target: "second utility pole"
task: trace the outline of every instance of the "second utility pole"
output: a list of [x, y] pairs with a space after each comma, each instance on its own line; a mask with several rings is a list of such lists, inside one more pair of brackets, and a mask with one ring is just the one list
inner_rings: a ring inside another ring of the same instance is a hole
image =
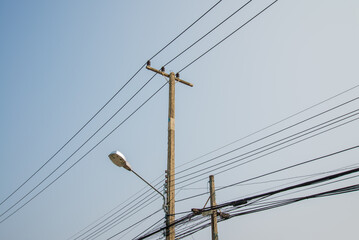
[[167, 169], [167, 200], [166, 233], [166, 240], [175, 240], [175, 227], [173, 224], [175, 220], [175, 82], [177, 81], [187, 85], [193, 87], [193, 85], [187, 82], [180, 79], [178, 74], [176, 75], [172, 72], [169, 74], [165, 73], [164, 66], [159, 70], [155, 69], [150, 66], [150, 62], [148, 60], [147, 65], [147, 69], [162, 75], [169, 78], [169, 101], [168, 124], [168, 146]]
[[[212, 209], [211, 220], [212, 239], [213, 240], [218, 240], [218, 236], [217, 219], [217, 211], [215, 208], [213, 211]], [[210, 192], [210, 198], [211, 208], [212, 208], [216, 206], [215, 191], [214, 176], [212, 175], [209, 176]]]

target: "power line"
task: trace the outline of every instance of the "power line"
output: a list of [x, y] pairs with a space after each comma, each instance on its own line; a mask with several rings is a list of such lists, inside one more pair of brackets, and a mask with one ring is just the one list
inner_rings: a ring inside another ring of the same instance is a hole
[[[229, 206], [237, 206], [237, 203], [242, 202], [247, 202], [255, 199], [262, 198], [268, 196], [272, 196], [276, 194], [289, 191], [295, 189], [313, 185], [324, 182], [351, 174], [358, 172], [359, 172], [359, 168], [356, 168], [351, 170], [332, 175], [317, 179], [306, 182], [288, 187], [265, 193], [242, 199], [221, 204], [211, 208], [206, 208], [202, 211], [206, 211], [210, 209], [218, 209]], [[353, 185], [349, 187], [341, 188], [340, 187], [340, 192], [349, 190], [350, 189], [354, 186], [359, 186], [359, 184], [355, 185]], [[332, 194], [337, 191], [335, 190], [336, 191], [331, 190], [333, 191], [329, 191], [321, 193], [320, 194], [320, 195], [324, 194], [326, 196]], [[319, 194], [315, 194], [313, 195], [317, 195]]]
[[[249, 158], [272, 149], [290, 142], [320, 130], [345, 120], [353, 117], [359, 114], [359, 109], [352, 112], [348, 113], [325, 122], [296, 133], [289, 136], [273, 142], [242, 154], [236, 156], [216, 164], [195, 171], [197, 175], [188, 179], [178, 182], [178, 184], [185, 182], [192, 179], [220, 169], [234, 164], [237, 162], [242, 161]], [[218, 173], [222, 173], [235, 168], [244, 164], [240, 164], [227, 169]], [[179, 178], [182, 178], [193, 175], [193, 173], [191, 173]], [[358, 112], [348, 116], [345, 116], [355, 111]], [[308, 138], [305, 138], [305, 140], [310, 138], [320, 134], [316, 134]], [[347, 117], [339, 120], [336, 119], [344, 117], [343, 116]], [[245, 162], [245, 164], [250, 162], [254, 159]], [[216, 167], [216, 168], [212, 170], [208, 170], [208, 169]], [[207, 171], [200, 174], [197, 174], [202, 171]], [[290, 146], [294, 144], [289, 144], [285, 148]], [[301, 140], [295, 143], [303, 142]], [[243, 158], [237, 159], [242, 156]], [[243, 157], [245, 155], [249, 156]], [[325, 131], [320, 133], [327, 132]]]
[[[129, 201], [134, 198], [140, 194], [142, 196], [148, 193], [152, 189], [148, 189], [143, 193], [141, 192], [145, 189], [149, 187], [147, 185], [141, 189], [137, 192], [128, 198], [124, 201], [119, 204], [108, 212], [88, 225], [84, 228], [67, 239], [68, 240], [73, 238], [76, 236], [78, 236], [74, 239], [77, 239], [96, 227], [104, 222], [109, 219], [116, 214], [121, 211], [123, 211], [123, 208], [118, 210], [115, 209], [117, 209], [125, 204]], [[153, 183], [163, 176], [161, 175], [158, 177], [153, 181], [151, 182]], [[159, 183], [155, 184], [152, 185], [157, 186]], [[78, 235], [82, 232], [84, 232], [80, 235]], [[86, 231], [84, 230], [89, 229]], [[129, 205], [125, 206], [128, 207], [128, 206]], [[149, 196], [148, 194], [147, 197]]]
[[203, 39], [220, 26], [236, 14], [249, 4], [253, 0], [250, 0], [247, 2], [230, 15], [205, 34], [189, 46], [173, 58], [167, 62], [164, 66], [166, 66], [172, 62], [180, 56], [191, 48]]
[[[124, 229], [108, 238], [108, 240], [113, 238], [126, 231], [132, 228], [146, 220], [151, 217], [155, 214], [161, 211], [163, 209], [160, 209], [152, 213], [144, 218], [143, 218], [137, 222]], [[159, 219], [161, 220], [164, 218]]]
[[[322, 172], [310, 174], [303, 175], [290, 177], [285, 178], [275, 179], [264, 181], [249, 183], [242, 184], [238, 184], [237, 186], [241, 186], [254, 185], [264, 184], [276, 182], [281, 182], [294, 179], [300, 179], [295, 182], [301, 181], [301, 179], [305, 179], [312, 178], [316, 176], [322, 175], [335, 172], [341, 171], [344, 169], [354, 169], [354, 167], [350, 168], [346, 167], [345, 168], [341, 168], [334, 170]], [[219, 186], [216, 188], [221, 188], [221, 186]], [[287, 182], [285, 185], [288, 184]], [[354, 165], [359, 165], [357, 164], [356, 164]]]
[[[119, 217], [124, 215], [128, 213], [142, 205], [144, 203], [151, 200], [155, 197], [154, 192], [150, 191], [153, 189], [148, 189], [141, 195], [142, 199], [137, 199], [129, 204], [125, 207], [118, 210], [113, 213], [84, 232], [80, 235], [75, 238], [74, 240], [78, 239], [86, 234], [89, 234], [85, 237], [93, 233], [88, 233], [91, 231], [102, 224], [107, 221], [109, 222], [113, 222], [114, 220], [119, 218]], [[155, 186], [159, 184], [159, 183], [155, 185]], [[147, 193], [150, 192], [149, 194]]]
[[[296, 167], [313, 162], [326, 158], [333, 156], [359, 148], [359, 145], [357, 145], [352, 147], [335, 152], [322, 156], [315, 158], [299, 163], [292, 165], [273, 171], [254, 177], [247, 179], [225, 186], [216, 189], [216, 191], [218, 191], [231, 187], [247, 182], [277, 173], [280, 172]], [[207, 191], [206, 193], [202, 193], [198, 194], [188, 197], [178, 200], [177, 199], [178, 202], [188, 200], [197, 197], [207, 194]]]
[[[327, 197], [342, 194], [354, 192], [359, 191], [359, 184], [351, 185], [346, 187], [334, 189], [332, 190], [304, 196], [295, 198], [280, 200], [273, 202], [268, 202], [270, 203], [265, 202], [260, 205], [249, 209], [245, 209], [241, 208], [238, 212], [234, 212], [235, 208], [225, 211], [231, 213], [229, 219], [222, 218], [218, 220], [219, 222], [226, 221], [234, 217], [236, 217], [255, 213], [276, 208], [284, 206], [302, 201], [316, 198]], [[197, 224], [196, 228], [192, 228], [186, 232], [182, 233], [180, 237], [183, 238], [187, 236], [191, 235], [197, 232], [210, 226], [206, 221], [202, 221], [206, 224], [201, 225]], [[150, 236], [149, 233], [146, 237]], [[140, 238], [143, 239], [145, 238]]]
[[[272, 196], [279, 193], [289, 191], [295, 189], [313, 185], [320, 183], [329, 181], [335, 179], [358, 172], [359, 172], [359, 168], [350, 170], [328, 176], [310, 181], [295, 185], [285, 188], [238, 200], [227, 202], [223, 204], [218, 205], [214, 207], [209, 207], [201, 209], [201, 212], [220, 209], [231, 206], [231, 208], [224, 211], [230, 212], [229, 219], [219, 219], [219, 221], [224, 221], [241, 215], [245, 215], [278, 207], [283, 206], [305, 200], [310, 199], [322, 197], [333, 196], [335, 195], [359, 191], [359, 184], [352, 185], [345, 187], [339, 188], [310, 195], [294, 198], [268, 202], [263, 202], [249, 209], [244, 208], [252, 204], [247, 202], [257, 199], [263, 200], [269, 196]], [[209, 220], [205, 219], [205, 220], [201, 222], [196, 224], [194, 228], [188, 228], [189, 230], [181, 232], [177, 237], [182, 237], [188, 236], [205, 228], [211, 225], [206, 222]], [[144, 236], [139, 239], [144, 239], [158, 232], [158, 230]], [[182, 219], [189, 219], [189, 222], [194, 215], [194, 214], [189, 214]], [[231, 213], [239, 209], [238, 208], [238, 205], [240, 207], [239, 212]]]
[[268, 199], [272, 199], [281, 197], [286, 196], [292, 194], [298, 193], [299, 192], [306, 191], [316, 188], [325, 186], [331, 184], [340, 182], [348, 180], [359, 177], [359, 175], [357, 175], [353, 176], [347, 177], [343, 179], [339, 179], [331, 182], [326, 182], [321, 184], [317, 186], [312, 186], [304, 189], [298, 190], [294, 192], [286, 193], [276, 197], [270, 198]]
[[[335, 173], [340, 171], [353, 169], [357, 167], [357, 166], [359, 164], [352, 164], [352, 165], [341, 168], [334, 170], [323, 172], [305, 175], [306, 176], [298, 176], [289, 178], [277, 179], [277, 181], [275, 180], [270, 180], [256, 183], [252, 183], [255, 184], [268, 183], [272, 182], [283, 181], [297, 178], [301, 178], [308, 179], [318, 176], [326, 174]], [[289, 184], [293, 184], [302, 181], [302, 179], [301, 179], [290, 182], [282, 184], [277, 186], [268, 188], [264, 190], [263, 190], [244, 196], [245, 197], [255, 194], [257, 194], [269, 191], [270, 190], [275, 189], [279, 187], [285, 186]], [[251, 185], [251, 183], [246, 183], [248, 184], [239, 184], [235, 186]], [[356, 167], [352, 167], [355, 166], [356, 166]]]
[[[216, 189], [216, 191], [228, 188], [244, 182], [247, 182], [256, 179], [276, 173], [296, 167], [306, 164], [316, 161], [326, 158], [330, 157], [346, 152], [356, 149], [359, 147], [359, 145], [358, 145], [345, 149], [332, 153], [319, 157], [309, 160], [296, 164], [277, 170], [255, 177], [245, 180], [235, 183], [229, 185]], [[348, 171], [352, 171], [354, 170], [350, 170]]]
[[[358, 114], [357, 113], [342, 119], [328, 124], [327, 123], [332, 121], [338, 118], [338, 117], [310, 128], [287, 137], [281, 139], [250, 151], [231, 158], [221, 162], [222, 163], [215, 164], [209, 167], [205, 167], [200, 170], [196, 170], [196, 175], [192, 176], [194, 173], [185, 175], [192, 177], [181, 181], [176, 184], [180, 184], [201, 176], [205, 175], [208, 173], [213, 173], [213, 171], [229, 166], [257, 155], [290, 142], [327, 127], [345, 120]], [[253, 161], [273, 153], [306, 140], [331, 130], [349, 123], [358, 119], [358, 118], [349, 121], [334, 127], [300, 140], [291, 144], [285, 146], [270, 152], [255, 158], [231, 167], [216, 173], [217, 174], [225, 172]], [[216, 167], [215, 169], [207, 171], [203, 173], [197, 174], [198, 172], [207, 170], [214, 167]], [[285, 141], [283, 141], [287, 139], [293, 137], [293, 135], [297, 137]], [[183, 186], [183, 187], [188, 186], [193, 184], [193, 182]], [[204, 179], [203, 177], [202, 179], [195, 181], [194, 183], [198, 182]], [[309, 132], [304, 133], [314, 128], [317, 128]], [[319, 128], [318, 127], [324, 124], [327, 124]], [[301, 133], [302, 135], [296, 136]], [[277, 145], [270, 146], [274, 144]], [[220, 166], [222, 164], [226, 165]], [[251, 155], [247, 155], [251, 153]]]
[[34, 196], [22, 205], [16, 210], [12, 213], [2, 220], [0, 222], [1, 223], [8, 219], [10, 217], [18, 211], [25, 206], [31, 201], [45, 190], [66, 173], [79, 162], [91, 152], [98, 146], [116, 130], [131, 117], [141, 108], [151, 99], [168, 83], [165, 83], [153, 94], [144, 102], [134, 111], [118, 125], [111, 131], [99, 142], [94, 146], [79, 159], [68, 168], [61, 174], [50, 183], [44, 188]]
[[150, 81], [154, 78], [156, 74], [154, 74], [135, 94], [124, 104], [110, 117], [107, 121], [90, 136], [83, 144], [79, 147], [67, 158], [49, 174], [33, 188], [26, 194], [20, 199], [5, 211], [0, 216], [1, 217], [9, 211], [30, 194], [36, 189], [51, 176], [60, 168], [73, 156], [85, 145], [109, 122], [129, 103]]
[[202, 54], [191, 62], [184, 67], [179, 71], [179, 73], [183, 71], [194, 63], [205, 55], [219, 45], [234, 34], [235, 33], [249, 23], [257, 17], [268, 9], [275, 4], [278, 0], [277, 0], [273, 2], [261, 11], [258, 13], [253, 17], [230, 34], [228, 35], [216, 44]]
[[136, 236], [133, 238], [135, 239], [143, 234], [144, 234], [150, 230], [150, 229], [155, 228], [156, 225], [163, 220], [165, 219], [163, 218], [162, 218], [156, 222], [152, 225], [140, 233]]
[[[209, 9], [197, 19], [185, 29], [173, 39], [160, 50], [149, 59], [150, 60], [151, 60], [155, 57], [166, 48], [182, 35], [184, 33], [188, 30], [194, 25], [207, 14], [217, 6], [223, 0], [220, 0]], [[140, 68], [142, 68], [146, 65], [144, 65]]]
[[[263, 157], [278, 151], [293, 145], [308, 139], [313, 137], [324, 132], [326, 132], [335, 128], [339, 126], [337, 126], [333, 128], [314, 135], [298, 141], [289, 145], [285, 146], [281, 148], [265, 154], [255, 158], [247, 161], [236, 166], [234, 166], [234, 168], [248, 163]], [[179, 200], [177, 201], [182, 201], [187, 200], [192, 198], [201, 196], [207, 194], [207, 192], [205, 192], [200, 194], [199, 194], [185, 198]], [[188, 186], [203, 180], [207, 178], [203, 178], [191, 183], [190, 183], [184, 186]], [[224, 170], [220, 172], [216, 173], [217, 174], [228, 171], [229, 169], [228, 170]], [[247, 182], [247, 180], [243, 181], [239, 183]], [[248, 180], [250, 180], [257, 179], [255, 178], [251, 179]], [[354, 120], [358, 120], [359, 118], [358, 118]], [[343, 123], [345, 124], [349, 123], [347, 122], [348, 123]], [[222, 187], [225, 188], [227, 187]], [[221, 189], [216, 189], [219, 190]], [[261, 175], [260, 177], [262, 177]]]
[[[64, 145], [51, 156], [47, 161], [28, 178], [17, 188], [8, 196], [0, 203], [0, 206], [16, 193], [19, 190], [31, 179], [42, 169], [61, 151], [87, 126], [112, 100], [131, 82], [146, 65], [147, 64], [143, 64], [115, 94], [89, 119]], [[176, 40], [194, 25], [201, 19], [217, 6], [222, 0], [220, 0], [209, 9], [179, 34], [168, 43], [151, 57], [150, 60], [157, 56], [159, 54], [163, 51]]]
[[[122, 222], [123, 222], [128, 219], [126, 218], [117, 218], [116, 220], [108, 224], [107, 224], [89, 235], [84, 238], [82, 238], [87, 240], [89, 239], [93, 239], [102, 235], [106, 232], [110, 230], [114, 227]], [[155, 199], [151, 200], [153, 201], [148, 202], [145, 204], [143, 204], [135, 209], [135, 211], [131, 213], [130, 211], [128, 212], [132, 214], [130, 215], [132, 216], [144, 209], [151, 204], [160, 198], [161, 197], [155, 196]]]
[[7, 197], [3, 200], [0, 204], [1, 205], [5, 202], [12, 196], [20, 189], [32, 178], [43, 168], [63, 149], [83, 130], [105, 107], [121, 92], [123, 88], [127, 86], [130, 81], [134, 78], [145, 65], [145, 63], [141, 68], [137, 70], [135, 74], [115, 93], [96, 113], [73, 135], [61, 148], [57, 151], [38, 169], [26, 180], [15, 190]]
[[[150, 191], [150, 193], [143, 197], [139, 200], [131, 203], [130, 206], [127, 207], [116, 212], [87, 231], [76, 239], [86, 234], [88, 234], [81, 239], [87, 239], [99, 233], [99, 232], [103, 232], [110, 227], [118, 224], [123, 221], [121, 220], [125, 217], [131, 214], [131, 216], [132, 216], [135, 210], [142, 206], [146, 203], [150, 202], [151, 203], [157, 200], [158, 198], [156, 194], [152, 191], [151, 191], [153, 189], [148, 189], [145, 194]], [[121, 211], [121, 214], [118, 214], [120, 211]], [[114, 217], [111, 219], [109, 218]], [[107, 223], [103, 223], [106, 222], [107, 220]], [[101, 226], [99, 225], [104, 224]], [[94, 228], [99, 227], [96, 229]], [[89, 231], [94, 230], [91, 232]], [[117, 214], [119, 215], [115, 216]]]
[[176, 168], [180, 168], [188, 164], [211, 154], [231, 145], [235, 143], [246, 139], [256, 134], [264, 131], [287, 120], [299, 115], [300, 114], [316, 107], [348, 92], [353, 90], [358, 87], [359, 87], [359, 84], [358, 84], [335, 95], [321, 101], [302, 110], [271, 124], [266, 126], [266, 127], [260, 129], [247, 135], [222, 146], [202, 155], [180, 165]]
[[203, 164], [211, 162], [222, 157], [239, 150], [254, 144], [285, 131], [290, 129], [294, 127], [309, 121], [313, 119], [323, 115], [337, 109], [355, 101], [359, 99], [359, 97], [357, 97], [350, 100], [335, 106], [331, 108], [314, 115], [310, 117], [293, 124], [289, 126], [272, 133], [251, 142], [219, 155], [211, 158], [195, 165], [187, 168], [176, 173], [177, 175], [197, 167], [202, 166], [203, 166]]

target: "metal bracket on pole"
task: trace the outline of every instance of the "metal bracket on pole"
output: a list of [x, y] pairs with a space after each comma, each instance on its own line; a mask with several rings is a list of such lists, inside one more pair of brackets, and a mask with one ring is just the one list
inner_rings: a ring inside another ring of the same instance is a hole
[[[156, 70], [158, 69], [153, 68], [149, 65], [147, 65], [146, 68], [147, 69], [164, 76], [168, 78], [170, 77], [170, 74], [168, 74], [163, 71], [160, 71], [165, 69], [164, 68], [163, 66], [162, 69], [160, 70]], [[175, 80], [184, 84], [188, 86], [193, 87], [193, 84], [188, 82], [181, 79], [180, 79], [178, 74], [176, 74]]]
[[132, 169], [130, 170], [138, 177], [142, 180], [154, 190], [162, 196], [164, 204], [163, 202], [163, 209], [167, 215], [167, 208], [165, 196], [160, 192], [153, 186], [139, 175]]

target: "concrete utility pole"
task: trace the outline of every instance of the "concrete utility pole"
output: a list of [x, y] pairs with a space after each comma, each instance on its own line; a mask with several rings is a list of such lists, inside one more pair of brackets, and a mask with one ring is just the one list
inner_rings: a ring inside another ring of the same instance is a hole
[[170, 226], [175, 220], [175, 81], [180, 82], [193, 88], [193, 84], [189, 83], [180, 79], [179, 78], [179, 74], [175, 75], [172, 71], [170, 74], [165, 73], [164, 66], [159, 70], [155, 69], [150, 66], [150, 61], [148, 61], [146, 67], [147, 69], [162, 75], [169, 78], [169, 101], [168, 124], [168, 147], [167, 170], [167, 208], [166, 225], [168, 226], [166, 232], [166, 240], [175, 240], [175, 225]]
[[[213, 240], [218, 240], [218, 236], [217, 219], [217, 210], [213, 210], [212, 209], [211, 220], [212, 239]], [[215, 176], [211, 175], [209, 176], [210, 190], [210, 196], [211, 208], [216, 206], [215, 192], [214, 177]]]

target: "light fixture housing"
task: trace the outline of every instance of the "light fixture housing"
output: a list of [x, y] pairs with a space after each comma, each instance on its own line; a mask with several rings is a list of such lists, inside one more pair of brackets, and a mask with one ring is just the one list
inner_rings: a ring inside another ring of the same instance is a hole
[[132, 171], [132, 169], [129, 163], [127, 162], [125, 157], [122, 153], [118, 151], [115, 151], [110, 154], [109, 155], [110, 160], [116, 165], [120, 167], [122, 167], [129, 171]]

